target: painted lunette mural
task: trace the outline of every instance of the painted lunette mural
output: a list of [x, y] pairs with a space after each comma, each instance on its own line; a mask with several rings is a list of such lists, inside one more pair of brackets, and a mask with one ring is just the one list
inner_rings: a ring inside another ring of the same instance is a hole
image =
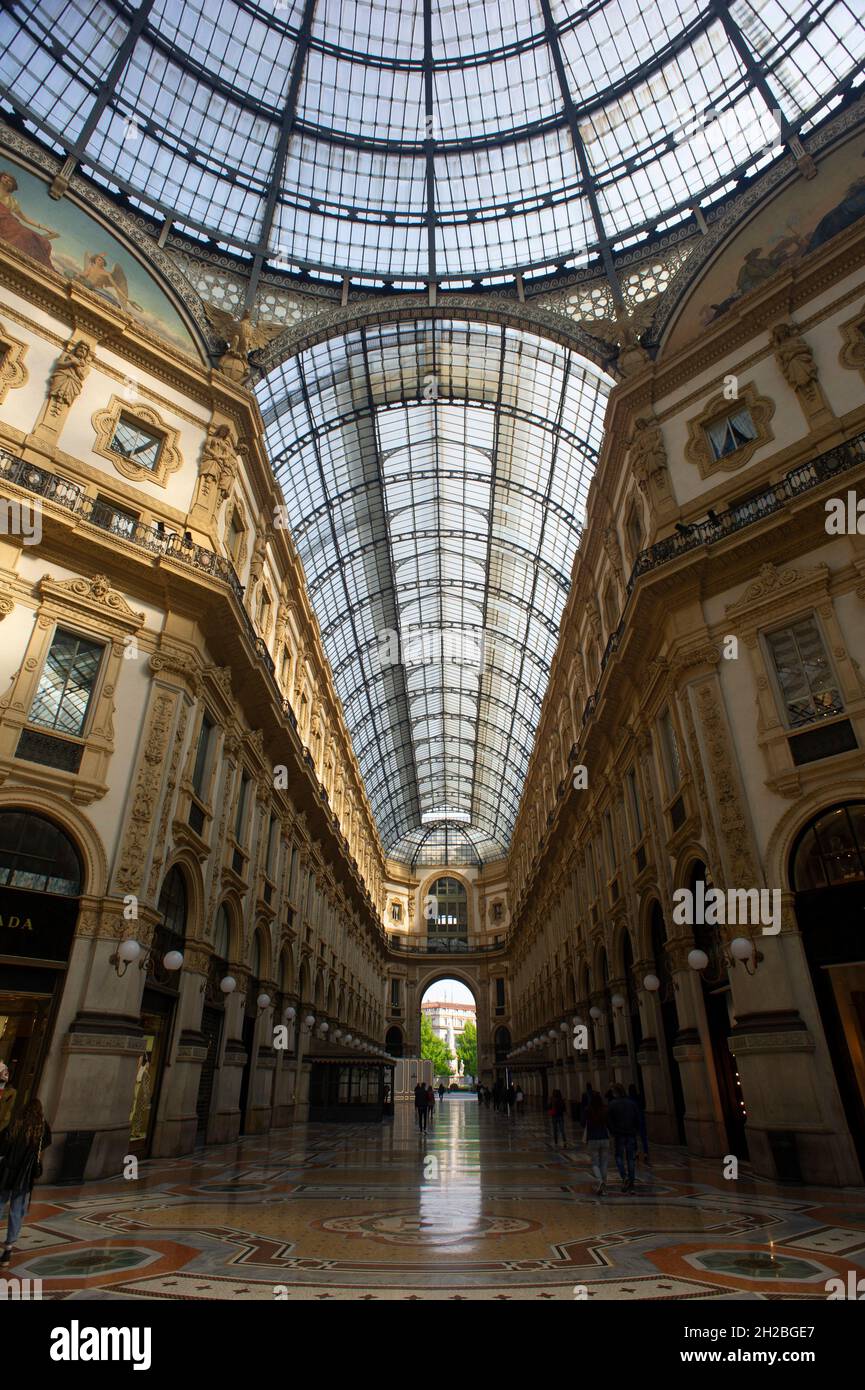
[[768, 203], [721, 253], [715, 265], [700, 279], [698, 289], [686, 302], [668, 339], [668, 349], [676, 349], [691, 341], [744, 296], [767, 282], [779, 271], [811, 254], [865, 215], [865, 152], [859, 136], [819, 162], [817, 178], [807, 181], [800, 177]]
[[160, 336], [183, 351], [201, 359], [197, 345], [166, 294], [126, 247], [97, 221], [67, 199], [51, 200], [46, 183], [8, 159], [0, 157], [0, 240], [36, 262], [102, 295], [143, 327]]

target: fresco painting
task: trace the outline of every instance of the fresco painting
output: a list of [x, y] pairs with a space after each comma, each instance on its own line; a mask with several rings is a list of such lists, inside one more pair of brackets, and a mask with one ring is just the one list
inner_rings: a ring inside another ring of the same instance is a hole
[[799, 179], [769, 203], [727, 247], [716, 264], [701, 281], [698, 293], [687, 300], [671, 334], [668, 346], [673, 349], [683, 346], [720, 317], [742, 297], [769, 281], [777, 272], [809, 255], [865, 215], [865, 148], [850, 142], [820, 163], [816, 180]]
[[142, 326], [189, 354], [200, 357], [196, 344], [176, 310], [158, 284], [118, 239], [68, 199], [51, 200], [46, 183], [12, 162], [0, 159], [0, 240], [48, 269], [61, 274], [103, 296]]

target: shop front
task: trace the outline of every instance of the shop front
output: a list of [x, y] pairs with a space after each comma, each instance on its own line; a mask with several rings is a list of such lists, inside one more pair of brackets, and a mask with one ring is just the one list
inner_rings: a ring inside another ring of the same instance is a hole
[[77, 851], [65, 832], [48, 819], [25, 810], [0, 810], [0, 1057], [10, 1072], [4, 1091], [2, 1122], [7, 1123], [16, 1109], [30, 1097], [36, 1095], [53, 1027], [78, 917], [82, 870]]

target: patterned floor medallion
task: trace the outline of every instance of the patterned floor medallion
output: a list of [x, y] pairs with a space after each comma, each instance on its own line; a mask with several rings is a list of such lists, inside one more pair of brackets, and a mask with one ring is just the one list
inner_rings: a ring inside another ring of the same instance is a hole
[[862, 1190], [780, 1188], [741, 1169], [737, 1182], [724, 1180], [721, 1161], [693, 1159], [680, 1149], [653, 1149], [651, 1166], [640, 1162], [635, 1191], [626, 1194], [612, 1166], [606, 1196], [598, 1196], [584, 1147], [554, 1148], [543, 1116], [527, 1114], [515, 1120], [478, 1107], [473, 1098], [449, 1097], [426, 1135], [417, 1130], [410, 1105], [382, 1125], [304, 1125], [174, 1159], [141, 1163], [138, 1180], [108, 1179], [75, 1188], [38, 1187], [13, 1262], [12, 1275], [42, 1279], [45, 1297], [64, 1299], [145, 1299], [466, 1301], [822, 1298], [829, 1278], [865, 1273], [865, 1202]]

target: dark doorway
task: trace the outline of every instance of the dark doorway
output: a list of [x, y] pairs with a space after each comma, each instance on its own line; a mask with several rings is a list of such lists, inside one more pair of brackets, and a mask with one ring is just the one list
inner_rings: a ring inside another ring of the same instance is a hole
[[814, 818], [799, 836], [791, 856], [790, 878], [796, 893], [796, 913], [845, 1115], [861, 1169], [865, 1175], [865, 954], [865, 801], [833, 805]]
[[[704, 1008], [714, 1071], [729, 1152], [744, 1161], [749, 1157], [746, 1129], [746, 1109], [735, 1058], [729, 1047], [729, 1040], [732, 1034], [731, 991], [726, 963], [721, 958], [719, 928], [708, 925], [694, 924], [695, 944], [709, 956], [710, 964], [701, 975]], [[688, 887], [696, 896], [698, 883], [703, 883], [707, 892], [713, 885], [707, 866], [701, 861], [695, 861], [688, 876]]]

